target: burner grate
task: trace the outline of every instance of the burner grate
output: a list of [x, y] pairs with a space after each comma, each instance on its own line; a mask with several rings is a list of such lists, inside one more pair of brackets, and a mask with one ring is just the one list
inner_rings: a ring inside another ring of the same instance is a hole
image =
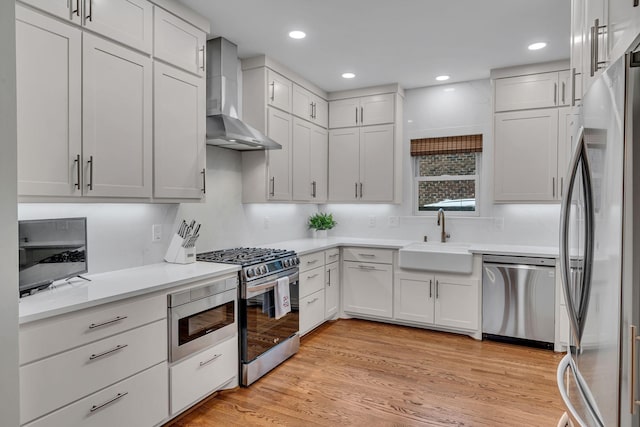
[[247, 265], [276, 259], [291, 255], [292, 251], [282, 249], [260, 248], [250, 248], [240, 247], [236, 248], [214, 251], [197, 254], [197, 260], [202, 261], [241, 265]]

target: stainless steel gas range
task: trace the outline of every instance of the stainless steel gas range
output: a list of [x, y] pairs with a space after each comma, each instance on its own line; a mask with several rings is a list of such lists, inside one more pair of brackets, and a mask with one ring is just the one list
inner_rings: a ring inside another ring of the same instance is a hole
[[[298, 266], [299, 260], [295, 252], [281, 249], [247, 248], [236, 248], [198, 254], [196, 259], [200, 261], [233, 264], [242, 266], [239, 276], [239, 326], [240, 348], [240, 381], [243, 386], [248, 386], [297, 352], [299, 348], [299, 288], [298, 283], [299, 271]], [[275, 289], [278, 279], [289, 277], [289, 291], [291, 306], [291, 311], [282, 317], [276, 319], [275, 308]]]

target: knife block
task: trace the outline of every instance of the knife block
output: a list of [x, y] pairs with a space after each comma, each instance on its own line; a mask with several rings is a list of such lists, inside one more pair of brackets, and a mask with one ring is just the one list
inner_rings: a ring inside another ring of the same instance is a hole
[[184, 239], [177, 234], [174, 234], [168, 249], [165, 255], [164, 260], [167, 262], [181, 264], [187, 264], [192, 263], [196, 261], [196, 250], [195, 246], [187, 248], [182, 247]]

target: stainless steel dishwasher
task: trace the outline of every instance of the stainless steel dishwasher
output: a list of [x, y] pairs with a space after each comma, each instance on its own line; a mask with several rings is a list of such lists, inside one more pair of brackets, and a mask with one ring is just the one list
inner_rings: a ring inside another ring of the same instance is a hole
[[529, 345], [552, 349], [555, 335], [555, 259], [512, 256], [504, 256], [484, 255], [483, 260], [483, 277], [482, 281], [483, 293], [483, 338]]

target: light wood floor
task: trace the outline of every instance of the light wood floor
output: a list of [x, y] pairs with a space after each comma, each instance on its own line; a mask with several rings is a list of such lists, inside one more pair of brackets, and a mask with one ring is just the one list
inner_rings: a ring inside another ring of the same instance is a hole
[[462, 336], [352, 319], [328, 323], [303, 338], [300, 352], [248, 388], [225, 391], [213, 396], [168, 426], [177, 427], [242, 426], [386, 426], [555, 426], [564, 409], [555, 381], [555, 372], [562, 355], [550, 351], [486, 341], [481, 342]]

